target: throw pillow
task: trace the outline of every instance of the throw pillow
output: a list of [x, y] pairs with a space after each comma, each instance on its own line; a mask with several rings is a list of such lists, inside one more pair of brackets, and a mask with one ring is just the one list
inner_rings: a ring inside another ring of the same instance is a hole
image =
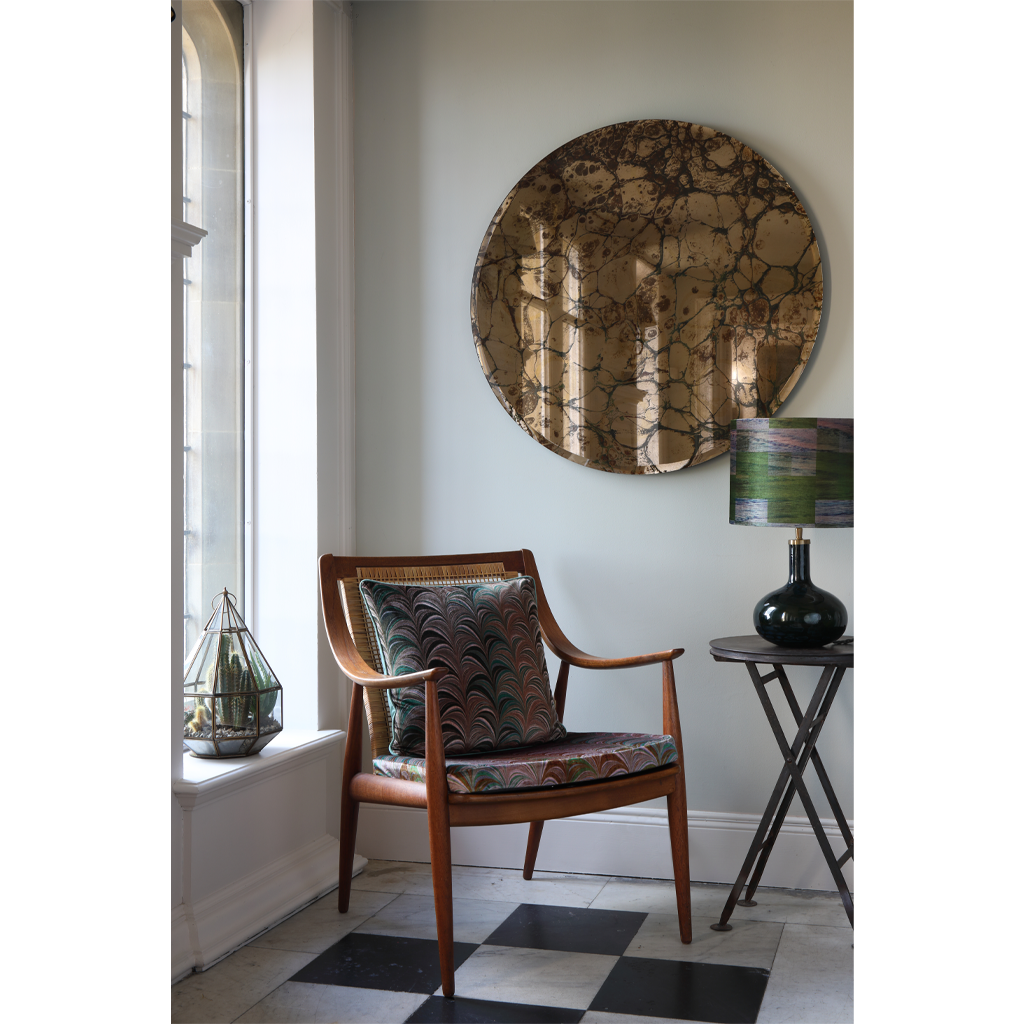
[[[534, 580], [526, 576], [504, 581], [437, 585], [398, 585], [363, 579], [359, 586], [376, 635], [385, 672], [397, 676], [440, 666], [448, 671], [437, 683], [446, 756], [525, 746], [562, 739], [566, 735], [554, 706], [540, 631]], [[423, 684], [385, 691], [392, 722], [391, 753], [425, 756], [425, 692]]]

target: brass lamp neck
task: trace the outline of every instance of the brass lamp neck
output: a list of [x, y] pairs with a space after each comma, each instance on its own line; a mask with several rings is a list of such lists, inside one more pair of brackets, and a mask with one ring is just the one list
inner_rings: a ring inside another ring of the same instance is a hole
[[800, 545], [810, 545], [810, 539], [804, 539], [802, 535], [802, 527], [795, 527], [796, 537], [789, 542], [791, 546]]

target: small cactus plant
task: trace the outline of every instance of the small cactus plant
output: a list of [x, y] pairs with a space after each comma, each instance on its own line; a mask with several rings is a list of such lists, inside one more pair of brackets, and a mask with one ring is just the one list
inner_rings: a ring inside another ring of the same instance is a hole
[[216, 697], [216, 718], [221, 725], [231, 728], [246, 728], [252, 718], [253, 692], [252, 678], [233, 646], [231, 634], [222, 632], [219, 641], [218, 659], [210, 666], [207, 675], [210, 690]]
[[261, 726], [267, 726], [273, 719], [273, 712], [276, 706], [278, 698], [278, 689], [276, 681], [266, 666], [258, 656], [252, 658], [251, 664], [256, 680], [256, 687], [260, 692], [258, 702]]

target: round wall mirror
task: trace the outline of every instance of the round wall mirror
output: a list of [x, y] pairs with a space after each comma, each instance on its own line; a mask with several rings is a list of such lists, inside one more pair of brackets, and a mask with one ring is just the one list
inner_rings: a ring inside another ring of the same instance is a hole
[[479, 359], [491, 389], [514, 421], [534, 439], [566, 459], [604, 471], [635, 474], [668, 472], [703, 462], [728, 450], [731, 419], [772, 416], [789, 394], [808, 362], [820, 320], [823, 297], [821, 259], [810, 220], [792, 188], [764, 158], [741, 142], [710, 128], [679, 121], [643, 120], [612, 125], [578, 137], [550, 154], [521, 178], [494, 215], [480, 247], [472, 282], [472, 324]]

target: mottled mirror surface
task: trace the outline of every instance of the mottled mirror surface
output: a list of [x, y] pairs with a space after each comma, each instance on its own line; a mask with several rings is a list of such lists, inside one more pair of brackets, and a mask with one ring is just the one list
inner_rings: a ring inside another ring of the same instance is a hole
[[729, 450], [729, 423], [733, 418], [768, 417], [780, 407], [808, 362], [819, 324], [823, 295], [820, 255], [808, 215], [790, 186], [766, 160], [743, 143], [710, 128], [677, 121], [647, 120], [616, 124], [581, 136], [550, 154], [524, 176], [497, 210], [481, 245], [472, 281], [472, 322], [479, 358], [490, 386], [513, 419], [536, 440], [567, 459], [605, 471], [631, 474], [666, 472], [703, 462]]

